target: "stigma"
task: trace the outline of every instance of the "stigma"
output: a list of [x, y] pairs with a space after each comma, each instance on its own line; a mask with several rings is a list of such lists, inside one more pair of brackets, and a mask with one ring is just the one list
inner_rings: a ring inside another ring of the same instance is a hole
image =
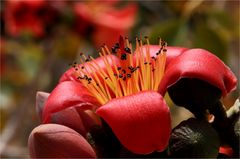
[[[150, 52], [150, 46], [148, 37], [144, 37], [144, 45], [143, 40], [136, 38], [135, 50], [134, 50], [131, 42], [126, 38], [120, 37], [119, 42], [120, 43], [116, 43], [110, 50], [105, 44], [100, 48], [99, 55], [103, 61], [105, 70], [103, 70], [97, 60], [91, 56], [87, 56], [80, 52], [80, 64], [75, 63], [71, 65], [74, 67], [75, 71], [74, 73], [76, 77], [90, 92], [102, 105], [114, 98], [118, 98], [134, 94], [141, 91], [152, 90], [157, 91], [159, 85], [164, 74], [166, 60], [167, 44], [159, 38], [159, 51], [154, 54], [154, 57]], [[113, 58], [116, 56], [120, 60], [120, 64], [114, 62]]]

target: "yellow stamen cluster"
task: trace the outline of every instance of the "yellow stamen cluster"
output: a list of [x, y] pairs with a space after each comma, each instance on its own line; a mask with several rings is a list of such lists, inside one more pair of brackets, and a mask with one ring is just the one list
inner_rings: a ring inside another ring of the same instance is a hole
[[105, 70], [103, 70], [96, 60], [92, 56], [87, 57], [81, 53], [80, 56], [81, 56], [80, 63], [83, 65], [76, 65], [76, 62], [73, 66], [75, 69], [75, 74], [80, 81], [98, 100], [102, 104], [106, 103], [113, 98], [116, 98], [133, 94], [141, 91], [148, 90], [157, 90], [160, 82], [163, 76], [165, 68], [166, 56], [166, 42], [159, 40], [159, 51], [152, 57], [150, 53], [149, 41], [146, 36], [146, 44], [141, 43], [143, 41], [136, 38], [136, 50], [134, 56], [132, 45], [127, 38], [123, 39], [112, 48], [112, 52], [118, 56], [121, 61], [121, 66], [119, 66], [114, 62], [112, 54], [106, 45], [102, 46], [99, 55], [101, 56], [105, 66], [104, 65]]

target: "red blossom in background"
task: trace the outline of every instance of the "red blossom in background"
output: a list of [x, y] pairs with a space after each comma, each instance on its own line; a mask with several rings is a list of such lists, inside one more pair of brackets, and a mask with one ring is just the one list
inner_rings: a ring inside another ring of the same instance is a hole
[[45, 0], [17, 0], [19, 1], [13, 0], [7, 0], [5, 6], [6, 10], [5, 8], [4, 15], [6, 32], [10, 34], [12, 36], [17, 36], [24, 32], [30, 32], [33, 36], [38, 37], [44, 36], [45, 32], [46, 26], [53, 20], [56, 14], [56, 10], [53, 9], [51, 5], [49, 5], [49, 2]]
[[113, 45], [120, 35], [127, 35], [132, 27], [133, 27], [136, 21], [137, 9], [137, 5], [133, 3], [126, 6], [122, 8], [118, 8], [115, 6], [118, 1], [93, 1], [89, 2], [79, 2], [74, 5], [74, 10], [76, 17], [76, 25], [77, 29], [80, 33], [91, 37], [94, 42], [97, 47], [98, 47], [104, 43], [109, 47]]

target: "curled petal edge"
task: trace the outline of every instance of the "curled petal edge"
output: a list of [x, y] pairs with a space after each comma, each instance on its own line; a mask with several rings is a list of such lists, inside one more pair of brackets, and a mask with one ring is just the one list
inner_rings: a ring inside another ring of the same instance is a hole
[[222, 96], [225, 96], [230, 92], [236, 89], [237, 81], [237, 79], [233, 73], [228, 66], [225, 65], [218, 57], [207, 51], [203, 49], [191, 49], [186, 51], [171, 61], [166, 69], [165, 73], [159, 87], [159, 93], [163, 95], [166, 93], [167, 89], [177, 82], [179, 80], [182, 78], [197, 78], [203, 80], [220, 89], [222, 93]]

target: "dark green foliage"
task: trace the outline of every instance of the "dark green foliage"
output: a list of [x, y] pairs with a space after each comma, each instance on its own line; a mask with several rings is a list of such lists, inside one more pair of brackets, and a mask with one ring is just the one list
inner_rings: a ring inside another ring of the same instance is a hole
[[199, 120], [194, 118], [191, 118], [187, 120], [182, 122], [172, 130], [172, 133], [170, 138], [169, 147], [170, 155], [171, 157], [190, 158], [216, 158], [218, 154], [218, 151], [220, 144], [219, 138], [217, 132], [213, 129], [209, 123], [203, 120]]

